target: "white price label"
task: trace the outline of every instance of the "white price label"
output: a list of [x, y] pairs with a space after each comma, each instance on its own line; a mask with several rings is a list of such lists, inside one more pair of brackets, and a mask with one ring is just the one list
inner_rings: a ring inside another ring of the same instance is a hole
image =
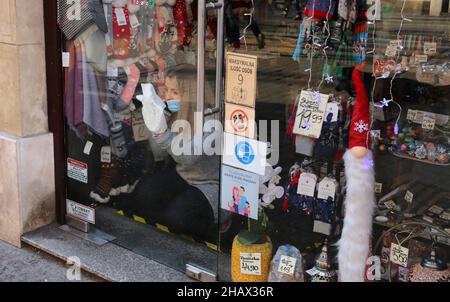
[[388, 45], [386, 49], [385, 54], [388, 57], [395, 57], [397, 53], [397, 45]]
[[408, 190], [405, 195], [405, 199], [408, 203], [412, 203], [414, 195], [411, 191]]
[[450, 212], [446, 211], [442, 213], [439, 217], [440, 218], [446, 220], [450, 220]]
[[89, 141], [88, 140], [83, 151], [84, 154], [89, 155], [90, 155], [91, 150], [93, 145], [93, 143]]
[[416, 110], [408, 109], [407, 114], [407, 120], [414, 121], [416, 116], [416, 112], [417, 112]]
[[376, 181], [375, 186], [375, 190], [374, 188], [375, 193], [381, 193], [382, 191], [382, 183], [377, 183]]
[[241, 274], [254, 275], [261, 275], [261, 253], [240, 253], [240, 266]]
[[108, 67], [107, 70], [107, 76], [110, 77], [118, 77], [118, 68], [116, 67]]
[[300, 176], [297, 190], [297, 194], [304, 195], [312, 197], [314, 197], [315, 190], [317, 181], [317, 177], [315, 174], [309, 173], [302, 173]]
[[408, 248], [403, 247], [394, 243], [391, 244], [390, 255], [390, 261], [395, 264], [405, 267], [407, 267], [408, 259], [408, 255], [409, 251]]
[[111, 147], [109, 146], [103, 146], [101, 149], [101, 162], [104, 163], [111, 163]]
[[422, 121], [422, 128], [428, 130], [433, 130], [435, 126], [436, 121], [435, 118], [427, 116], [424, 116], [423, 120]]
[[426, 55], [416, 55], [415, 58], [415, 64], [425, 63], [428, 62], [428, 56]]
[[384, 202], [384, 204], [386, 207], [387, 208], [391, 210], [396, 208], [397, 207], [396, 203], [392, 200], [387, 200], [389, 201]]
[[62, 52], [62, 66], [65, 68], [70, 67], [70, 53], [68, 52]]
[[293, 133], [309, 137], [316, 138], [320, 136], [327, 106], [329, 95], [321, 94], [317, 92], [307, 91], [302, 91], [300, 97], [297, 110], [296, 117], [293, 129]]
[[295, 258], [284, 255], [283, 254], [280, 258], [280, 261], [278, 269], [279, 272], [282, 273], [293, 276], [294, 275], [296, 263], [297, 259]]
[[424, 45], [424, 54], [428, 55], [432, 55], [436, 54], [437, 50], [437, 46], [436, 42], [425, 42]]
[[326, 177], [319, 183], [318, 190], [318, 198], [326, 200], [329, 196], [330, 197], [334, 200], [336, 191], [336, 185], [335, 180], [331, 178]]
[[139, 21], [136, 15], [135, 14], [131, 14], [133, 15], [130, 15], [129, 20], [130, 20], [130, 24], [133, 29], [139, 27], [140, 25]]
[[444, 210], [443, 208], [436, 205], [431, 206], [428, 210], [430, 212], [437, 215], [440, 215]]
[[311, 276], [316, 276], [314, 275], [318, 274], [319, 271], [315, 268], [317, 267], [314, 267], [310, 269], [305, 272]]
[[124, 9], [122, 8], [115, 8], [116, 16], [118, 25], [121, 26], [126, 26], [127, 24], [126, 15], [125, 17]]

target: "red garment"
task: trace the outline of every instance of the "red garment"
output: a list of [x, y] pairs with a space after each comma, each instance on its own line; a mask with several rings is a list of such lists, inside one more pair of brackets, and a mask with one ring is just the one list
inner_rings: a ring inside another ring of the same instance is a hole
[[177, 0], [175, 5], [173, 8], [173, 16], [177, 26], [178, 43], [176, 44], [185, 46], [189, 45], [192, 34], [192, 24], [189, 23], [186, 4], [186, 0]]
[[359, 69], [355, 68], [352, 74], [352, 78], [356, 94], [356, 100], [353, 109], [351, 122], [349, 132], [349, 147], [350, 149], [357, 146], [369, 148], [370, 142], [370, 138], [368, 134], [370, 126], [370, 122], [369, 103], [368, 98], [364, 84]]
[[[130, 29], [129, 14], [127, 6], [121, 8], [113, 8], [113, 54], [114, 58], [119, 59], [125, 59], [129, 57], [130, 53], [130, 36], [131, 34]], [[125, 15], [126, 25], [119, 26], [117, 17], [117, 13], [119, 9], [123, 9], [124, 15]]]

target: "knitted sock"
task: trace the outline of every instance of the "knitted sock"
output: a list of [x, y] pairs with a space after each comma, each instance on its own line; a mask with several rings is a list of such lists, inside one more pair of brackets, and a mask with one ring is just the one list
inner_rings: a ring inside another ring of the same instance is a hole
[[117, 171], [114, 163], [102, 163], [101, 168], [101, 174], [97, 184], [93, 192], [92, 190], [89, 196], [98, 202], [103, 203], [108, 203], [110, 198], [109, 193], [111, 191], [113, 179], [117, 176]]
[[329, 196], [327, 200], [318, 198], [316, 201], [314, 211], [314, 219], [324, 222], [329, 223], [331, 223], [334, 219], [336, 207], [334, 200], [330, 197]]
[[111, 134], [111, 141], [112, 153], [118, 157], [123, 158], [127, 155], [128, 151], [127, 145], [123, 132], [122, 125], [123, 124], [119, 123], [118, 124], [113, 126], [110, 128]]
[[314, 149], [314, 156], [315, 158], [331, 160], [334, 158], [339, 146], [339, 121], [331, 122], [332, 113], [329, 113], [327, 117], [327, 121], [323, 123], [322, 131], [320, 136], [316, 142]]
[[[113, 53], [114, 58], [119, 59], [125, 59], [129, 57], [130, 53], [130, 29], [129, 14], [128, 9], [126, 6], [122, 8], [116, 7], [113, 8]], [[126, 23], [120, 23], [120, 17], [123, 13]]]
[[140, 77], [140, 71], [134, 63], [126, 68], [126, 72], [128, 77], [127, 83], [122, 91], [121, 96], [120, 96], [122, 101], [129, 105], [130, 104], [136, 88], [138, 84]]

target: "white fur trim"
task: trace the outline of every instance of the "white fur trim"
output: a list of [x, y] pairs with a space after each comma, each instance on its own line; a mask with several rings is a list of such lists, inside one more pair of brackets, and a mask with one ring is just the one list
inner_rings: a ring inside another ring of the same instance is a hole
[[346, 196], [344, 202], [345, 208], [345, 213], [344, 224], [341, 238], [337, 244], [339, 248], [338, 254], [339, 272], [339, 281], [344, 282], [363, 282], [364, 278], [366, 262], [369, 251], [369, 242], [372, 231], [372, 216], [375, 205], [374, 186], [374, 173], [372, 152], [369, 151], [365, 157], [361, 158], [357, 158], [352, 155], [350, 149], [344, 153], [345, 171], [347, 182]]

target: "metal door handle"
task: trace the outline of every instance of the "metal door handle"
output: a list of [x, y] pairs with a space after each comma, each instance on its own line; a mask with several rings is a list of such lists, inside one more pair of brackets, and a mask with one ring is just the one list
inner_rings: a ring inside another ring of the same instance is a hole
[[[224, 14], [224, 0], [219, 0], [216, 2], [210, 2], [206, 4], [204, 0], [198, 0], [198, 15], [197, 46], [198, 50], [197, 65], [197, 94], [198, 98], [197, 103], [197, 112], [203, 112], [200, 123], [203, 125], [203, 117], [209, 115], [221, 112], [221, 102], [223, 82], [223, 68], [224, 46], [224, 30], [223, 26]], [[205, 40], [206, 32], [205, 28], [206, 24], [206, 14], [207, 10], [217, 10], [217, 45], [216, 68], [215, 103], [215, 107], [206, 109], [204, 107], [204, 100], [205, 96], [204, 92], [205, 70]]]

